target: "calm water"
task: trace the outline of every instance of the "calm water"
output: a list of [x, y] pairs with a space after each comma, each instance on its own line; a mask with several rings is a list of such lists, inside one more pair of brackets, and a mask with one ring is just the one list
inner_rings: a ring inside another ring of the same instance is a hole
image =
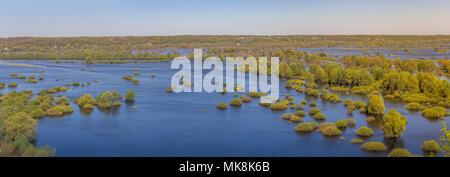
[[[362, 126], [368, 126], [374, 129], [374, 135], [369, 141], [383, 141], [383, 132], [378, 124], [366, 125], [365, 116], [356, 111], [349, 117], [343, 105], [324, 102], [319, 98], [315, 99], [294, 91], [283, 89], [284, 81], [280, 83], [280, 95], [291, 94], [297, 103], [302, 100], [316, 100], [323, 113], [327, 115], [327, 122], [334, 122], [341, 119], [352, 117], [356, 119], [356, 127], [344, 129], [342, 135], [346, 139], [324, 137], [320, 133], [300, 134], [293, 130], [296, 125], [280, 118], [282, 114], [295, 111], [289, 110], [278, 112], [259, 106], [256, 99], [240, 108], [230, 108], [226, 110], [219, 110], [214, 106], [220, 102], [228, 102], [234, 98], [233, 93], [220, 94], [216, 93], [192, 93], [166, 94], [165, 89], [169, 86], [171, 77], [177, 72], [170, 69], [170, 63], [126, 64], [56, 64], [45, 61], [30, 61], [25, 63], [40, 65], [44, 68], [0, 65], [0, 82], [19, 82], [19, 87], [15, 89], [4, 88], [0, 91], [4, 93], [14, 90], [24, 90], [31, 89], [37, 91], [74, 82], [91, 82], [88, 87], [76, 87], [61, 94], [71, 99], [89, 93], [95, 97], [101, 92], [109, 90], [117, 90], [123, 95], [130, 89], [136, 90], [136, 100], [133, 105], [124, 104], [116, 111], [95, 111], [88, 115], [80, 113], [76, 105], [71, 105], [76, 109], [73, 114], [60, 118], [44, 118], [40, 120], [37, 140], [39, 146], [49, 145], [57, 150], [56, 156], [384, 156], [389, 152], [379, 153], [369, 153], [361, 150], [360, 145], [348, 143], [352, 139], [357, 137], [353, 131]], [[403, 137], [397, 141], [396, 146], [406, 148], [415, 154], [424, 155], [421, 148], [423, 141], [434, 139], [438, 141], [440, 137], [440, 121], [430, 121], [422, 117], [419, 112], [414, 113], [406, 110], [403, 103], [396, 103], [385, 100], [387, 109], [396, 109], [408, 118], [409, 122]], [[40, 70], [45, 70], [44, 79], [37, 84], [25, 83], [25, 80], [14, 79], [8, 74], [13, 73], [31, 75]], [[134, 85], [130, 82], [122, 79], [122, 75], [135, 73], [134, 68], [138, 68], [142, 76], [133, 76], [140, 80], [140, 85]], [[355, 101], [367, 99], [361, 96], [338, 94], [343, 99], [350, 98]], [[308, 114], [304, 122], [314, 121]], [[23, 61], [4, 61], [9, 62], [24, 63]], [[150, 74], [155, 74], [156, 78], [151, 78]], [[130, 109], [134, 104], [138, 109]], [[83, 66], [87, 71], [80, 71]], [[61, 81], [54, 81], [57, 77]], [[92, 82], [99, 79], [99, 83]], [[307, 112], [309, 107], [304, 107]]]

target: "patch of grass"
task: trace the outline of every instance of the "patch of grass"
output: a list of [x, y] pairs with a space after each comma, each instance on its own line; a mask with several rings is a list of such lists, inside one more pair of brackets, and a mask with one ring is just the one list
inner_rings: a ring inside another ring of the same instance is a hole
[[283, 119], [285, 119], [290, 120], [294, 115], [291, 113], [288, 113], [284, 114], [280, 117]]
[[423, 109], [423, 107], [420, 103], [414, 102], [410, 102], [405, 108], [412, 111], [418, 111], [422, 109]]
[[306, 133], [314, 131], [315, 127], [317, 127], [317, 125], [313, 123], [309, 122], [310, 123], [301, 123], [297, 125], [294, 129], [295, 131], [300, 132]]
[[295, 112], [296, 117], [297, 116], [304, 117], [306, 114], [306, 112], [302, 110], [299, 110]]
[[423, 110], [422, 112], [422, 116], [429, 119], [444, 119], [444, 118], [447, 114], [447, 109], [443, 107], [438, 106], [436, 107], [428, 108]]
[[313, 100], [314, 101], [310, 101], [309, 106], [312, 107], [316, 107], [317, 106], [317, 102]]

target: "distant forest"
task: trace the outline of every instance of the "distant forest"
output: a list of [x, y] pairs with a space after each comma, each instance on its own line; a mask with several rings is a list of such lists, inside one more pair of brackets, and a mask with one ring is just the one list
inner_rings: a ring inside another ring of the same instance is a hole
[[[7, 59], [12, 59], [16, 58], [25, 59], [130, 59], [134, 58], [139, 59], [170, 58], [177, 54], [177, 51], [164, 55], [160, 55], [157, 50], [166, 49], [218, 48], [226, 50], [230, 53], [234, 50], [249, 50], [259, 54], [263, 50], [278, 48], [321, 48], [344, 47], [373, 48], [405, 47], [412, 46], [422, 48], [443, 48], [445, 52], [450, 47], [450, 35], [434, 35], [424, 36], [402, 35], [301, 35], [299, 36], [176, 36], [120, 37], [58, 37], [54, 38], [30, 37], [0, 38], [0, 58]], [[144, 52], [133, 53], [133, 51], [146, 51]]]

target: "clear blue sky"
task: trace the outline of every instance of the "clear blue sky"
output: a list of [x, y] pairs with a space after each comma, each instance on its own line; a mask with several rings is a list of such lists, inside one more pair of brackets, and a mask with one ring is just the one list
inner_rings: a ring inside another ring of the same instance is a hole
[[27, 36], [119, 36], [176, 35], [227, 35], [246, 34], [263, 35], [304, 34], [450, 34], [450, 1], [446, 0], [302, 0], [37, 0], [0, 0], [0, 37]]

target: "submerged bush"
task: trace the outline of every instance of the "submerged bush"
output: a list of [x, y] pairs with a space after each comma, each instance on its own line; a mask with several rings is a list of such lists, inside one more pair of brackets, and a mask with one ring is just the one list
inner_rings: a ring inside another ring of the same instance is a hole
[[347, 122], [348, 126], [352, 127], [356, 125], [356, 120], [354, 118], [351, 118], [347, 119]]
[[261, 93], [257, 92], [249, 92], [248, 94], [250, 97], [257, 98], [261, 97]]
[[8, 87], [13, 88], [18, 86], [18, 84], [14, 82], [13, 83], [9, 83], [8, 86]]
[[314, 131], [315, 127], [314, 129], [314, 125], [309, 122], [307, 123], [301, 123], [297, 125], [294, 129], [295, 131], [300, 132], [306, 133]]
[[297, 116], [304, 117], [306, 114], [306, 112], [302, 110], [299, 110], [295, 112], [296, 117]]
[[279, 103], [274, 103], [270, 105], [270, 109], [275, 110], [286, 110], [288, 108], [288, 104], [283, 103], [281, 102], [277, 102]]
[[80, 108], [85, 109], [85, 107], [85, 105], [90, 104], [90, 106], [87, 106], [86, 108], [90, 108], [91, 105], [92, 106], [92, 110], [93, 108], [92, 104], [93, 105], [95, 104], [95, 100], [90, 94], [86, 94], [84, 95], [77, 100], [77, 103]]
[[320, 113], [320, 109], [316, 108], [313, 108], [309, 110], [309, 114], [311, 115], [315, 115], [319, 113]]
[[269, 102], [261, 102], [263, 101], [259, 102], [259, 105], [266, 107], [272, 106], [271, 105], [271, 103]]
[[221, 109], [227, 109], [227, 104], [224, 102], [220, 102], [222, 103], [218, 103], [216, 106], [216, 108]]
[[422, 116], [429, 119], [444, 119], [444, 118], [447, 114], [447, 109], [439, 106], [438, 107], [434, 107], [425, 109], [422, 111]]
[[281, 117], [282, 119], [286, 119], [290, 120], [291, 118], [291, 117], [295, 116], [291, 113], [285, 113], [287, 114], [283, 114]]
[[405, 108], [409, 110], [416, 111], [420, 110], [424, 107], [419, 103], [415, 102], [410, 102]]
[[81, 84], [78, 82], [74, 82], [70, 85], [75, 86], [79, 86]]
[[119, 107], [123, 104], [120, 102], [113, 102], [112, 105], [112, 107]]
[[237, 98], [233, 99], [230, 101], [230, 106], [237, 107], [239, 107], [243, 104], [242, 103], [241, 99]]
[[5, 87], [5, 83], [0, 82], [0, 89], [3, 89]]
[[387, 156], [388, 157], [411, 157], [411, 153], [406, 149], [400, 148], [396, 148], [392, 150]]
[[30, 114], [33, 118], [42, 118], [46, 116], [46, 113], [41, 109], [37, 109], [33, 110]]
[[326, 115], [322, 113], [321, 114], [320, 112], [316, 114], [312, 117], [316, 120], [325, 120], [326, 119]]
[[60, 104], [69, 105], [70, 104], [70, 100], [66, 97], [60, 97], [58, 98], [57, 98], [54, 100], [56, 104]]
[[93, 110], [94, 109], [94, 105], [93, 105], [89, 103], [85, 104], [83, 104], [85, 105], [81, 107], [83, 111], [84, 110]]
[[313, 107], [317, 106], [317, 102], [313, 100], [314, 101], [310, 101], [309, 106]]
[[361, 127], [355, 131], [355, 133], [357, 136], [368, 137], [372, 136], [373, 134], [373, 130], [371, 128], [364, 126], [362, 127]]
[[293, 122], [303, 122], [304, 120], [304, 118], [296, 115], [293, 115], [290, 120]]
[[350, 143], [355, 144], [360, 144], [364, 142], [364, 140], [360, 139], [354, 139], [350, 140]]
[[166, 90], [167, 93], [172, 93], [173, 91], [173, 87], [171, 86], [169, 86]]
[[353, 101], [350, 99], [346, 99], [343, 104], [344, 106], [348, 106], [353, 104]]
[[58, 105], [60, 106], [56, 106], [52, 108], [51, 108], [46, 112], [47, 116], [55, 117], [59, 117], [64, 115], [67, 114], [74, 112], [73, 108], [69, 106], [63, 105]]
[[246, 103], [250, 103], [252, 100], [252, 98], [244, 96], [239, 97], [241, 98], [242, 102]]
[[135, 91], [133, 90], [128, 90], [125, 97], [125, 101], [129, 102], [133, 102], [135, 99]]
[[326, 129], [326, 128], [331, 126], [332, 127], [336, 127], [337, 128], [335, 124], [333, 123], [325, 122], [319, 125], [318, 126], [318, 130], [316, 131], [320, 132]]
[[387, 148], [383, 143], [379, 142], [367, 142], [365, 143], [360, 147], [364, 150], [374, 152], [382, 152], [387, 150]]
[[323, 130], [321, 131], [322, 135], [327, 136], [337, 136], [341, 135], [341, 132], [337, 127], [333, 126], [329, 126], [327, 127]]
[[342, 120], [339, 120], [335, 122], [335, 125], [339, 128], [347, 128], [348, 124], [346, 119]]
[[422, 146], [422, 150], [427, 151], [433, 152], [437, 152], [440, 151], [440, 147], [438, 143], [437, 142], [433, 140], [428, 140], [430, 141], [425, 141]]

